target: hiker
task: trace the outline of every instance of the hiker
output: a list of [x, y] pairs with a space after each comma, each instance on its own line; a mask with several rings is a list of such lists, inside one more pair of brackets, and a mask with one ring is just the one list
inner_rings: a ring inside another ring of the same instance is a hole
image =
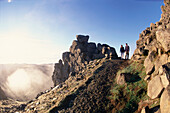
[[126, 42], [125, 51], [125, 59], [129, 59], [129, 54], [130, 48]]
[[124, 49], [123, 45], [121, 45], [120, 49], [121, 55], [121, 59], [123, 59], [125, 50]]

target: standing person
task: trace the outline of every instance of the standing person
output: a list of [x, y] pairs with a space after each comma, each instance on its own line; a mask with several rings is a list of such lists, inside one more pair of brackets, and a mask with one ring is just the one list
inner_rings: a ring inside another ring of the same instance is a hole
[[130, 48], [126, 42], [125, 51], [125, 59], [129, 59], [129, 54]]
[[120, 49], [121, 55], [121, 59], [123, 59], [125, 50], [124, 49], [123, 45], [121, 45]]

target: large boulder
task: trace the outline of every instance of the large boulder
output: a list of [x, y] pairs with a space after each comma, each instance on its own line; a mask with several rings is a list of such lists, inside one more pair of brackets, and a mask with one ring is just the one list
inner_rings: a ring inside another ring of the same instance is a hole
[[161, 78], [159, 76], [155, 76], [148, 84], [147, 95], [152, 99], [156, 99], [154, 98], [160, 97], [160, 95], [163, 89], [163, 86], [161, 82]]
[[160, 102], [161, 113], [170, 113], [170, 85], [168, 85], [168, 86], [163, 93], [161, 97]]
[[117, 84], [122, 85], [128, 82], [134, 82], [139, 80], [140, 79], [139, 76], [133, 75], [129, 73], [121, 73], [117, 75], [116, 80]]
[[161, 66], [167, 63], [168, 63], [168, 55], [166, 54], [162, 54], [162, 55], [156, 58], [154, 63], [155, 65], [155, 69], [157, 72], [160, 67]]
[[159, 69], [159, 73], [161, 76], [160, 75], [162, 83], [164, 88], [165, 88], [169, 85], [170, 79], [170, 70], [169, 72], [170, 68], [170, 62], [166, 64], [161, 66]]
[[163, 31], [165, 30], [160, 30], [156, 32], [156, 37], [157, 39], [161, 44], [165, 51], [166, 52], [170, 50], [170, 29], [166, 29], [168, 30]]
[[154, 60], [156, 57], [156, 52], [154, 51], [152, 51], [146, 58], [144, 62], [144, 65], [146, 70], [146, 74], [149, 75], [153, 73], [154, 69]]
[[78, 41], [78, 42], [83, 43], [87, 43], [89, 38], [88, 34], [87, 36], [81, 35], [77, 35], [76, 37]]

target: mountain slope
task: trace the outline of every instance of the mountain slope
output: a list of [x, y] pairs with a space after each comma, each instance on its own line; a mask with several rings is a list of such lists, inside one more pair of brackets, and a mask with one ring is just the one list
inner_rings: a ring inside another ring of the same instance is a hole
[[2, 100], [7, 99], [7, 98], [4, 92], [1, 88], [0, 86], [0, 100]]

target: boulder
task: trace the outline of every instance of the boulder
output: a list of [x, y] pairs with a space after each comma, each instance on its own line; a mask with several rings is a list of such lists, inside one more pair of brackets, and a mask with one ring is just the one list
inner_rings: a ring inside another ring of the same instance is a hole
[[88, 43], [87, 50], [87, 52], [94, 53], [96, 52], [96, 44], [94, 43]]
[[153, 23], [151, 23], [150, 26], [150, 30], [152, 30], [156, 28], [156, 25]]
[[129, 73], [120, 73], [119, 75], [118, 73], [116, 80], [117, 84], [122, 85], [128, 82], [130, 82], [133, 75], [132, 75]]
[[160, 95], [163, 89], [163, 86], [161, 82], [161, 78], [158, 76], [156, 76], [152, 79], [151, 80], [148, 84], [147, 93], [147, 95], [152, 99], [156, 99], [154, 98], [160, 97]]
[[161, 76], [161, 80], [164, 88], [165, 88], [169, 85], [170, 79], [170, 70], [169, 72], [170, 68], [170, 61], [169, 63], [162, 65], [159, 69], [159, 75], [161, 75], [160, 78]]
[[147, 75], [151, 75], [153, 73], [154, 69], [154, 62], [153, 64], [155, 57], [156, 59], [156, 52], [154, 51], [152, 51], [146, 58], [144, 62], [144, 64], [146, 72]]
[[162, 54], [162, 55], [156, 58], [154, 63], [155, 65], [155, 69], [156, 71], [159, 70], [160, 66], [164, 65], [164, 64], [168, 63], [168, 55], [166, 54]]
[[145, 36], [151, 33], [150, 30], [144, 30], [142, 33], [143, 36]]
[[163, 22], [156, 22], [156, 27], [160, 26], [162, 23]]
[[97, 45], [97, 49], [100, 51], [102, 51], [102, 46], [99, 42]]
[[76, 35], [77, 41], [81, 43], [87, 43], [89, 38], [89, 36], [87, 34], [86, 36], [82, 35]]
[[161, 44], [165, 51], [166, 52], [168, 52], [170, 49], [170, 29], [166, 30], [160, 30], [156, 32], [156, 38]]
[[164, 91], [161, 97], [160, 102], [160, 107], [161, 113], [170, 113], [170, 85], [168, 85], [168, 86]]
[[108, 48], [104, 46], [103, 48], [102, 46], [102, 54], [106, 54], [107, 49]]
[[69, 62], [70, 60], [70, 56], [69, 58], [70, 52], [65, 52], [62, 54], [62, 58], [65, 63], [65, 61]]
[[170, 23], [165, 26], [167, 27], [165, 28], [170, 29]]
[[169, 81], [166, 74], [165, 74], [161, 76], [160, 76], [163, 87], [165, 88], [169, 85]]

